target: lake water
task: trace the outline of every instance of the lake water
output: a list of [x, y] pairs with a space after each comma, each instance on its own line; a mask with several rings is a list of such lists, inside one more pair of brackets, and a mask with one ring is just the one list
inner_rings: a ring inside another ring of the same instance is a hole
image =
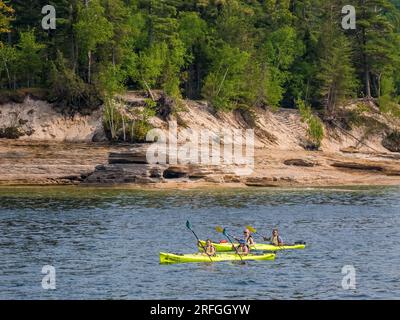
[[[150, 191], [95, 189], [62, 187], [58, 188], [0, 188], [0, 299], [371, 299], [400, 299], [400, 188], [296, 190], [264, 189], [186, 191]], [[241, 235], [245, 225], [251, 225], [259, 229], [260, 233], [269, 234], [273, 227], [278, 226], [285, 241], [304, 240], [310, 245], [304, 250], [279, 252], [275, 261], [248, 262], [244, 265], [232, 263], [159, 265], [159, 251], [190, 253], [196, 252], [195, 239], [184, 225], [188, 218], [201, 238], [209, 237], [217, 241], [224, 237], [213, 230], [218, 224], [227, 227], [230, 233]], [[56, 290], [42, 289], [42, 268], [46, 265], [54, 266], [56, 273]], [[354, 266], [356, 289], [345, 290], [342, 286], [342, 268], [347, 265]]]

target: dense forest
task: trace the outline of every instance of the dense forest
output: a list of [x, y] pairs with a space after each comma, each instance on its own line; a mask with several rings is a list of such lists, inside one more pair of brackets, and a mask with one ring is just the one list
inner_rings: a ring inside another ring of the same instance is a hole
[[[218, 110], [232, 110], [241, 106], [294, 107], [300, 101], [315, 108], [323, 108], [332, 114], [338, 105], [351, 98], [375, 99], [386, 111], [398, 108], [400, 90], [400, 0], [325, 0], [70, 0], [0, 0], [0, 87], [2, 91], [19, 90], [23, 88], [47, 88], [53, 100], [63, 100], [69, 105], [82, 106], [101, 103], [105, 98], [127, 89], [146, 90], [151, 95], [152, 90], [161, 89], [173, 98], [206, 99]], [[42, 8], [49, 4], [56, 8], [56, 29], [43, 30], [42, 25]], [[342, 8], [349, 4], [356, 8], [356, 29], [344, 30], [342, 26]]]

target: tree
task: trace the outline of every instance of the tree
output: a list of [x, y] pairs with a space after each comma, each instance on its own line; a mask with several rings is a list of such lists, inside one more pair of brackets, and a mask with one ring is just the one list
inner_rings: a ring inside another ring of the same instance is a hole
[[186, 67], [183, 72], [184, 88], [185, 95], [190, 98], [199, 98], [201, 95], [201, 87], [203, 83], [204, 76], [206, 73], [206, 67], [208, 63], [207, 43], [208, 31], [207, 22], [202, 19], [197, 12], [183, 12], [179, 17], [179, 28], [178, 26], [179, 37], [183, 43], [186, 51], [185, 62]]
[[16, 47], [18, 48], [17, 55], [17, 68], [22, 79], [20, 80], [24, 80], [28, 88], [35, 84], [40, 77], [42, 69], [43, 64], [41, 56], [42, 56], [42, 52], [45, 47], [45, 45], [37, 42], [35, 34], [35, 29], [30, 31], [22, 32], [20, 34], [20, 40]]
[[316, 79], [318, 80], [316, 93], [324, 106], [328, 114], [333, 115], [337, 105], [343, 102], [350, 97], [354, 97], [358, 86], [355, 74], [355, 69], [352, 63], [353, 53], [350, 42], [340, 27], [340, 4], [326, 2], [327, 7], [324, 12], [324, 21], [321, 27], [321, 33], [318, 42], [318, 70], [316, 73]]
[[14, 47], [0, 43], [0, 78], [2, 72], [5, 71], [8, 83], [8, 88], [10, 89], [13, 87], [12, 82], [12, 75], [15, 71], [15, 65], [18, 57], [17, 52], [17, 51]]
[[11, 22], [14, 11], [13, 9], [5, 4], [4, 1], [0, 0], [0, 34], [2, 33], [6, 33], [10, 31], [9, 27]]
[[355, 70], [352, 65], [351, 58], [352, 52], [351, 47], [346, 38], [342, 35], [338, 34], [334, 41], [331, 44], [329, 49], [324, 54], [320, 61], [320, 70], [317, 75], [317, 79], [320, 81], [319, 94], [326, 109], [329, 114], [334, 114], [337, 105], [343, 102], [348, 98], [355, 96], [357, 85], [357, 81], [355, 78]]
[[[341, 0], [79, 0], [0, 0], [0, 67], [0, 86], [14, 89], [24, 86], [38, 86], [48, 88], [57, 94], [57, 99], [65, 98], [67, 105], [78, 104], [82, 110], [88, 105], [125, 88], [144, 89], [154, 98], [154, 90], [161, 89], [174, 98], [209, 99], [216, 108], [230, 110], [237, 108], [296, 106], [295, 100], [301, 99], [313, 109], [324, 105], [330, 113], [352, 96], [376, 98], [380, 105], [397, 105], [400, 89], [400, 0], [355, 0], [353, 4], [357, 11], [357, 29], [344, 31], [341, 26], [342, 8], [348, 2]], [[57, 30], [41, 30], [42, 7], [48, 4], [55, 6], [57, 13]]]
[[224, 43], [220, 48], [216, 50], [211, 69], [205, 81], [205, 84], [203, 88], [203, 96], [213, 104], [215, 108], [225, 110], [231, 110], [236, 109], [241, 102], [243, 102], [242, 97], [247, 93], [243, 90], [246, 86], [245, 82], [247, 69], [246, 68], [249, 62], [250, 56], [247, 52], [242, 51], [238, 48], [234, 48]]
[[97, 48], [97, 46], [104, 44], [113, 36], [113, 25], [109, 22], [105, 16], [105, 10], [99, 0], [90, 0], [92, 1], [85, 0], [84, 6], [79, 6], [78, 16], [78, 20], [74, 27], [80, 50], [86, 54], [87, 62], [87, 82], [91, 83], [93, 57], [93, 53]]
[[357, 28], [353, 35], [355, 39], [358, 67], [362, 74], [364, 85], [364, 96], [368, 98], [379, 95], [380, 80], [384, 71], [388, 65], [392, 64], [399, 56], [398, 49], [399, 43], [394, 31], [394, 26], [389, 17], [388, 13], [396, 10], [389, 0], [358, 0], [356, 3], [356, 9], [358, 13], [357, 18]]

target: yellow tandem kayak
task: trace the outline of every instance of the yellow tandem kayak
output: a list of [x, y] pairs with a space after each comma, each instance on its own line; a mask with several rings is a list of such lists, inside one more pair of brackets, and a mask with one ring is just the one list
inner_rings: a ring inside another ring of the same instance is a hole
[[[241, 260], [238, 254], [234, 253], [230, 254], [229, 253], [223, 254], [218, 254], [215, 256], [210, 257], [204, 254], [186, 254], [182, 255], [169, 253], [165, 253], [161, 252], [160, 255], [160, 264], [187, 263], [199, 263], [204, 262], [206, 263], [228, 261], [236, 261], [240, 262]], [[248, 261], [250, 260], [254, 260], [258, 261], [263, 260], [275, 260], [275, 254], [271, 253], [265, 254], [259, 255], [250, 254], [246, 256], [242, 256], [242, 260]]]
[[[255, 245], [251, 246], [250, 247], [251, 250], [262, 251], [278, 251], [282, 250], [301, 249], [305, 249], [305, 244], [286, 245], [282, 246], [277, 246], [269, 244], [257, 243]], [[212, 243], [215, 248], [216, 248], [217, 252], [224, 252], [233, 251], [232, 246], [230, 243]], [[200, 242], [204, 247], [206, 243], [206, 242], [201, 240]], [[200, 246], [199, 249], [201, 251], [203, 250]]]

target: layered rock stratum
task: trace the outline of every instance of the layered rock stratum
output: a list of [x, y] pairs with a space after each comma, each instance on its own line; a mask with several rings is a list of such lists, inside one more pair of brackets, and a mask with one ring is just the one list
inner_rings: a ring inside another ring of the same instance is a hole
[[[400, 154], [386, 149], [383, 142], [388, 133], [400, 130], [400, 121], [373, 110], [363, 111], [380, 128], [373, 130], [367, 126], [357, 126], [347, 130], [327, 124], [320, 151], [308, 151], [304, 149], [304, 140], [307, 135], [307, 128], [296, 110], [286, 109], [275, 111], [259, 109], [253, 124], [242, 112], [214, 113], [206, 102], [185, 101], [183, 109], [167, 119], [158, 116], [151, 119], [152, 126], [168, 132], [168, 120], [178, 120], [178, 132], [182, 133], [189, 128], [194, 132], [207, 129], [218, 134], [227, 129], [254, 129], [254, 168], [250, 174], [242, 175], [237, 172], [239, 166], [221, 162], [217, 165], [176, 163], [156, 164], [149, 163], [146, 154], [149, 144], [113, 143], [105, 141], [101, 109], [88, 116], [69, 116], [60, 114], [48, 103], [27, 98], [23, 104], [8, 104], [0, 106], [0, 128], [19, 124], [25, 134], [16, 140], [0, 139], [0, 185], [98, 185], [166, 188], [171, 187], [187, 188], [204, 186], [269, 187], [305, 187], [368, 185], [400, 185]], [[140, 107], [145, 102], [144, 97], [129, 92], [121, 100], [130, 108]], [[356, 102], [347, 109], [358, 108]]]

